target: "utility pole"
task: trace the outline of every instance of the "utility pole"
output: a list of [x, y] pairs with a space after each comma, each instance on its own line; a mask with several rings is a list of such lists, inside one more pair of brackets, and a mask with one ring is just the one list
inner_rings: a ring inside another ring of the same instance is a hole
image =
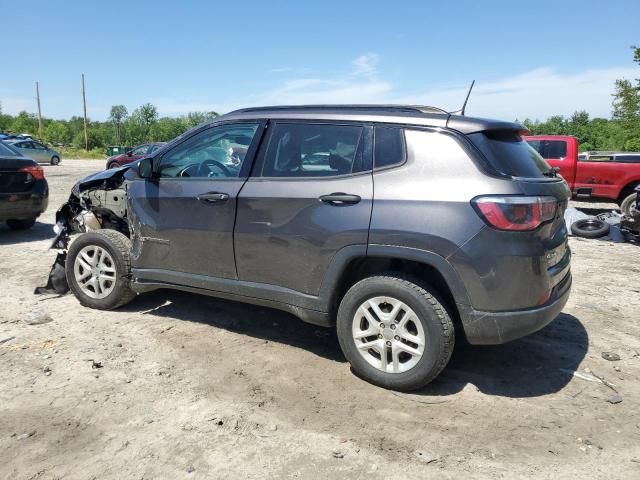
[[88, 140], [87, 123], [87, 119], [86, 102], [85, 89], [84, 74], [82, 74], [82, 96], [83, 100], [84, 120], [84, 128], [85, 146], [85, 150], [88, 151]]
[[39, 137], [40, 141], [43, 141], [43, 127], [42, 122], [41, 107], [39, 89], [39, 81], [36, 81], [36, 85], [37, 103], [38, 110], [39, 132]]

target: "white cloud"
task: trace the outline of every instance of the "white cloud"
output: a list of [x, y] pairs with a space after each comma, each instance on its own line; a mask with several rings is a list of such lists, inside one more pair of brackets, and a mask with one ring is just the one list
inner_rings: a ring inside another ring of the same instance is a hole
[[[162, 115], [174, 115], [185, 114], [190, 111], [211, 111], [226, 112], [240, 107], [267, 105], [288, 105], [328, 103], [386, 103], [432, 105], [451, 111], [460, 109], [470, 83], [451, 86], [441, 85], [411, 93], [403, 92], [402, 85], [395, 85], [385, 79], [378, 66], [379, 56], [369, 53], [357, 57], [351, 63], [352, 68], [343, 72], [311, 77], [295, 77], [284, 80], [274, 88], [242, 97], [218, 102], [190, 100], [182, 101], [165, 98], [152, 100]], [[640, 76], [636, 67], [618, 67], [595, 69], [566, 73], [550, 67], [540, 67], [527, 71], [496, 79], [477, 79], [467, 107], [467, 114], [509, 120], [530, 118], [543, 120], [553, 115], [569, 115], [577, 110], [586, 110], [593, 117], [609, 117], [615, 80], [621, 78], [635, 78]]]
[[[501, 79], [490, 81], [477, 81], [467, 107], [467, 114], [511, 120], [517, 118], [521, 120], [527, 118], [543, 120], [553, 115], [569, 115], [577, 110], [586, 110], [593, 117], [609, 117], [611, 112], [611, 103], [615, 80], [621, 78], [633, 78], [638, 76], [638, 70], [631, 67], [616, 67], [604, 69], [591, 69], [578, 72], [564, 73], [549, 67], [542, 67]], [[435, 88], [411, 95], [394, 96], [394, 101], [403, 103], [431, 104], [450, 110], [460, 109], [469, 85], [461, 85], [456, 88]]]
[[357, 57], [351, 62], [354, 69], [353, 75], [362, 75], [368, 77], [374, 77], [378, 72], [379, 55], [373, 53], [367, 53]]
[[[509, 120], [530, 118], [543, 120], [553, 115], [569, 115], [577, 110], [586, 110], [593, 117], [610, 117], [612, 96], [615, 80], [621, 78], [636, 78], [639, 73], [635, 67], [616, 67], [569, 72], [562, 72], [550, 67], [541, 67], [497, 79], [477, 79], [467, 107], [467, 114]], [[357, 57], [351, 63], [352, 68], [344, 73], [310, 77], [290, 78], [275, 88], [218, 106], [221, 112], [245, 106], [258, 105], [334, 103], [386, 103], [432, 105], [451, 111], [461, 108], [470, 83], [451, 86], [441, 85], [411, 93], [403, 92], [402, 85], [395, 85], [385, 79], [378, 66], [380, 60], [377, 54], [369, 53]]]
[[[615, 67], [566, 73], [550, 67], [541, 67], [497, 79], [477, 79], [467, 107], [467, 114], [508, 120], [529, 118], [543, 120], [553, 115], [569, 115], [577, 110], [586, 110], [593, 117], [609, 117], [615, 80], [621, 78], [636, 78], [639, 72], [635, 67]], [[402, 92], [402, 85], [394, 85], [383, 79], [378, 69], [379, 57], [374, 54], [364, 54], [351, 61], [353, 70], [342, 76], [291, 79], [274, 89], [252, 97], [253, 104], [356, 103], [387, 103], [431, 105], [440, 107], [450, 111], [457, 110], [461, 107], [470, 84], [451, 87], [441, 85], [413, 93]]]
[[[311, 75], [308, 69], [276, 68], [285, 78], [280, 81], [273, 80], [276, 86], [240, 97], [230, 98], [221, 93], [217, 95], [218, 101], [209, 97], [161, 97], [149, 99], [157, 107], [160, 115], [181, 115], [193, 111], [215, 111], [223, 113], [240, 107], [283, 104], [346, 103], [392, 103], [433, 105], [449, 110], [460, 109], [468, 88], [468, 82], [457, 82], [452, 87], [443, 83], [409, 93], [402, 84], [395, 84], [385, 79], [384, 71], [380, 69], [380, 57], [374, 53], [365, 53], [353, 59], [342, 71]], [[621, 78], [637, 78], [640, 74], [637, 67], [615, 67], [568, 72], [562, 72], [555, 68], [543, 66], [501, 78], [478, 78], [467, 107], [467, 114], [508, 120], [529, 118], [543, 120], [552, 115], [569, 115], [576, 110], [586, 110], [593, 117], [609, 117], [615, 80]], [[10, 92], [0, 92], [0, 100], [6, 113], [15, 114], [22, 110], [35, 111], [35, 100], [28, 98], [20, 98]], [[96, 109], [90, 112], [93, 118], [108, 117], [108, 107], [92, 104]], [[58, 113], [46, 111], [47, 116], [57, 117]]]

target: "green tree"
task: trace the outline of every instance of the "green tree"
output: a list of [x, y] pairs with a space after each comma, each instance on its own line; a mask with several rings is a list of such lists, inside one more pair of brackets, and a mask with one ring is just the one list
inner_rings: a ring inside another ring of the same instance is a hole
[[2, 112], [2, 102], [0, 102], [0, 132], [3, 132], [9, 129], [10, 125], [13, 123], [13, 119], [10, 115], [4, 114]]
[[64, 121], [49, 121], [44, 131], [44, 138], [46, 142], [57, 144], [64, 144], [68, 143], [70, 135], [69, 130], [66, 125]]
[[128, 115], [128, 109], [123, 105], [115, 105], [111, 107], [109, 120], [114, 124], [116, 132], [116, 142], [119, 146], [121, 143], [121, 127], [122, 123]]
[[189, 112], [186, 117], [188, 128], [191, 128], [213, 119], [219, 116], [218, 112], [212, 111], [208, 112]]
[[157, 141], [169, 141], [185, 132], [189, 127], [187, 120], [183, 117], [174, 118], [166, 117], [161, 117], [151, 128], [150, 136]]
[[[636, 78], [634, 81], [623, 79], [616, 80], [613, 104], [613, 119], [618, 120], [624, 131], [625, 136], [624, 147], [637, 145], [637, 141], [640, 141], [640, 79]], [[640, 65], [640, 47], [634, 47], [634, 62]]]
[[156, 107], [149, 103], [147, 103], [134, 110], [130, 117], [128, 118], [126, 123], [127, 137], [131, 145], [153, 140], [150, 135], [153, 125], [158, 121], [158, 115]]
[[14, 119], [10, 129], [15, 133], [19, 134], [26, 133], [33, 135], [37, 132], [38, 128], [38, 122], [35, 114], [30, 114], [25, 111], [21, 111]]

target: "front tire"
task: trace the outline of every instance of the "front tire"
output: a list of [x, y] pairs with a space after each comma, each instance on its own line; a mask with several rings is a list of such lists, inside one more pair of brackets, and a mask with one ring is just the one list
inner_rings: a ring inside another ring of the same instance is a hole
[[11, 219], [6, 221], [7, 226], [11, 229], [20, 231], [27, 230], [33, 227], [36, 221], [36, 218], [31, 218], [27, 219]]
[[400, 391], [409, 391], [419, 389], [435, 379], [448, 363], [453, 350], [455, 338], [453, 323], [449, 314], [431, 287], [399, 274], [392, 273], [365, 278], [351, 287], [344, 296], [338, 309], [337, 332], [340, 345], [345, 356], [358, 376], [369, 382], [382, 387]]
[[50, 164], [54, 166], [56, 166], [60, 164], [60, 158], [57, 156], [53, 156], [50, 161]]
[[136, 294], [130, 287], [130, 264], [129, 253], [131, 249], [131, 240], [116, 230], [105, 229], [80, 235], [71, 245], [68, 252], [65, 268], [67, 280], [71, 290], [82, 305], [88, 307], [101, 310], [112, 310], [127, 304], [135, 298]]

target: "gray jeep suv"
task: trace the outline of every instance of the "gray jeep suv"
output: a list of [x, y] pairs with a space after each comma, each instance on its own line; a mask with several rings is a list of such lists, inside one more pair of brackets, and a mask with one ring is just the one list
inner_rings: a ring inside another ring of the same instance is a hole
[[159, 288], [171, 288], [283, 309], [314, 325], [335, 326], [341, 348], [356, 373], [372, 383], [397, 390], [418, 389], [435, 378], [447, 364], [453, 349], [456, 330], [472, 344], [500, 344], [537, 331], [555, 318], [566, 303], [571, 285], [570, 255], [563, 215], [570, 194], [566, 184], [520, 136], [523, 127], [514, 123], [458, 116], [430, 107], [354, 105], [251, 108], [232, 112], [191, 130], [132, 166], [102, 172], [79, 182], [58, 214], [60, 234], [55, 245], [66, 250], [71, 232], [84, 232], [69, 243], [65, 274], [72, 291], [84, 306], [112, 310], [132, 300], [137, 294]]

